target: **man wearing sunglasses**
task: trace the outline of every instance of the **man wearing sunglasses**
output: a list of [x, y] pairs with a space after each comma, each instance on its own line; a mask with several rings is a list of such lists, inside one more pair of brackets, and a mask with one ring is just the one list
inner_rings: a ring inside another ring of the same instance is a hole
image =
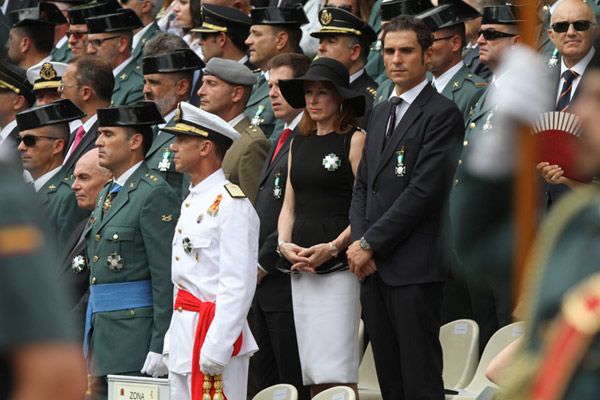
[[82, 117], [84, 113], [69, 100], [59, 100], [59, 101], [24, 111], [16, 115], [19, 132], [17, 137], [18, 147], [24, 169], [28, 171], [33, 179], [33, 185], [38, 199], [44, 210], [54, 243], [59, 248], [58, 255], [62, 253], [69, 237], [78, 224], [89, 215], [86, 211], [79, 208], [74, 194], [71, 189], [72, 179], [62, 165], [69, 137], [69, 127], [68, 122]]
[[[521, 41], [516, 24], [520, 21], [517, 17], [517, 8], [511, 4], [483, 7], [482, 23], [479, 33], [478, 42], [480, 49], [480, 60], [488, 66], [494, 74], [492, 82], [475, 106], [469, 113], [469, 118], [466, 122], [466, 129], [463, 145], [463, 151], [457, 167], [449, 202], [451, 225], [451, 236], [455, 239], [468, 221], [460, 220], [456, 214], [457, 200], [465, 190], [463, 183], [464, 171], [462, 158], [469, 150], [472, 141], [479, 136], [484, 135], [494, 126], [495, 107], [487, 99], [492, 88], [500, 86], [507, 80], [505, 75], [496, 75], [499, 63], [504, 53], [510, 51], [512, 46]], [[511, 321], [510, 296], [509, 282], [497, 281], [491, 282], [473, 279], [469, 271], [484, 267], [480, 265], [472, 265], [464, 261], [462, 256], [459, 252], [456, 257], [463, 262], [473, 315], [473, 319], [480, 325], [480, 349], [484, 348], [487, 342], [494, 332]]]
[[66, 34], [68, 38], [68, 44], [71, 50], [71, 57], [73, 59], [86, 54], [88, 28], [85, 19], [95, 16], [109, 14], [115, 12], [118, 6], [117, 2], [109, 1], [110, 2], [90, 3], [68, 9], [69, 21], [69, 28]]
[[115, 13], [85, 19], [88, 27], [88, 44], [85, 52], [90, 55], [96, 55], [108, 61], [111, 65], [115, 82], [112, 98], [111, 105], [115, 106], [132, 104], [143, 99], [143, 77], [140, 67], [132, 55], [133, 30], [144, 26], [133, 10], [127, 9], [120, 9]]
[[[571, 112], [570, 105], [579, 93], [579, 85], [595, 52], [593, 44], [596, 30], [596, 19], [592, 10], [587, 4], [576, 0], [563, 0], [556, 8], [552, 14], [551, 23], [548, 35], [558, 52], [560, 60], [552, 69], [555, 74], [555, 111]], [[568, 191], [573, 182], [563, 176], [563, 171], [560, 165], [552, 165], [547, 162], [540, 162], [537, 167], [545, 181], [544, 187], [545, 191], [545, 204], [547, 208], [555, 204], [562, 195]]]

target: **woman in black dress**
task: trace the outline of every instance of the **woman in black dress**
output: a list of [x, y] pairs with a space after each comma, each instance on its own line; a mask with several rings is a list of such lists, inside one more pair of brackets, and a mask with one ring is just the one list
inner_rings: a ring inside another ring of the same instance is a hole
[[281, 93], [293, 108], [306, 108], [299, 126], [299, 133], [292, 142], [289, 157], [289, 172], [284, 201], [278, 224], [279, 240], [278, 250], [282, 256], [280, 268], [292, 271], [292, 293], [294, 316], [304, 383], [311, 386], [313, 396], [328, 387], [343, 384], [355, 389], [358, 378], [358, 327], [360, 315], [359, 282], [348, 269], [345, 251], [350, 241], [349, 210], [355, 176], [363, 149], [365, 132], [356, 127], [356, 118], [364, 112], [365, 100], [362, 95], [349, 89], [349, 76], [345, 67], [337, 60], [321, 58], [312, 63], [306, 74], [301, 78], [280, 82]]

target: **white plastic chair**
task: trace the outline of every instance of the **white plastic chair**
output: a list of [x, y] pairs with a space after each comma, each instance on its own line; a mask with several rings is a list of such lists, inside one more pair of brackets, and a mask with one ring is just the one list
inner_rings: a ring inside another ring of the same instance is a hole
[[326, 390], [313, 397], [312, 400], [356, 400], [356, 396], [354, 391], [350, 388], [346, 386], [337, 386]]
[[359, 396], [360, 400], [382, 400], [382, 397], [376, 372], [374, 358], [371, 344], [369, 344], [366, 349], [359, 367], [359, 382], [358, 380]]
[[278, 384], [264, 389], [255, 395], [252, 400], [298, 400], [298, 394], [297, 389], [293, 385], [287, 384]]
[[470, 383], [476, 370], [479, 357], [479, 327], [475, 321], [467, 319], [460, 319], [446, 324], [441, 327], [439, 336], [443, 355], [443, 377], [444, 387], [449, 388], [463, 388]]
[[484, 350], [478, 366], [471, 382], [465, 388], [460, 390], [458, 395], [447, 395], [446, 400], [474, 400], [485, 391], [488, 393], [499, 392], [500, 388], [485, 377], [485, 372], [491, 361], [499, 352], [515, 340], [523, 335], [523, 330], [524, 324], [521, 322], [516, 322], [500, 329], [491, 337]]

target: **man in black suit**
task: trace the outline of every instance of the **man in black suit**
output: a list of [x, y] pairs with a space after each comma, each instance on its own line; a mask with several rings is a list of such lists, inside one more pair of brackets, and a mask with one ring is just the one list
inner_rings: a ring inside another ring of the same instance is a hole
[[442, 354], [439, 340], [442, 294], [446, 273], [441, 263], [440, 226], [464, 132], [462, 114], [454, 103], [436, 92], [426, 81], [426, 66], [431, 58], [432, 33], [425, 23], [412, 17], [400, 16], [391, 20], [384, 29], [382, 37], [384, 65], [389, 78], [394, 82], [395, 88], [389, 100], [378, 105], [372, 110], [365, 147], [356, 180], [350, 214], [351, 229], [353, 242], [347, 251], [350, 269], [362, 280], [361, 299], [365, 324], [372, 344], [378, 378], [384, 399], [443, 399]]
[[291, 383], [298, 389], [301, 399], [310, 399], [309, 389], [303, 386], [296, 337], [292, 305], [290, 276], [275, 269], [275, 265], [279, 257], [276, 252], [277, 244], [277, 224], [285, 193], [285, 186], [287, 179], [289, 146], [295, 134], [297, 125], [302, 117], [302, 110], [292, 108], [281, 95], [278, 84], [280, 79], [298, 78], [306, 72], [311, 60], [302, 54], [286, 53], [274, 57], [269, 64], [269, 95], [275, 117], [285, 122], [285, 130], [279, 136], [278, 142], [274, 143], [269, 152], [259, 180], [259, 185], [255, 206], [260, 219], [258, 283], [256, 288], [252, 328], [259, 350], [252, 359], [257, 388], [260, 390], [278, 383]]
[[86, 116], [81, 119], [82, 124], [71, 132], [71, 138], [64, 163], [65, 170], [72, 173], [78, 159], [88, 151], [95, 147], [95, 141], [97, 137], [98, 123], [96, 109], [110, 106], [114, 83], [112, 69], [109, 63], [95, 56], [82, 56], [70, 61], [63, 75], [62, 84], [59, 88], [62, 97], [70, 100], [85, 112]]
[[[66, 245], [58, 278], [66, 284], [70, 290], [69, 307], [76, 331], [81, 339], [83, 338], [85, 315], [87, 304], [87, 293], [89, 285], [89, 268], [87, 264], [86, 243], [85, 237], [92, 225], [90, 219], [86, 218], [75, 228]], [[99, 192], [112, 177], [110, 171], [99, 165], [98, 150], [94, 148], [82, 156], [75, 165], [73, 182], [71, 186], [76, 198], [78, 207], [91, 213], [94, 209]]]

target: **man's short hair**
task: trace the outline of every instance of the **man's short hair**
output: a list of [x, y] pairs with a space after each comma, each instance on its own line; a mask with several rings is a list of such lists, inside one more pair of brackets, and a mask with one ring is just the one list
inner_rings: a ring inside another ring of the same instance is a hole
[[433, 42], [432, 30], [420, 19], [408, 16], [401, 15], [392, 19], [383, 29], [382, 43], [385, 47], [385, 38], [388, 33], [402, 31], [411, 31], [415, 32], [417, 39], [422, 51], [423, 52], [432, 46]]
[[296, 53], [284, 53], [278, 55], [274, 57], [268, 62], [267, 67], [268, 70], [283, 67], [288, 67], [292, 69], [294, 78], [298, 78], [306, 73], [311, 63], [311, 59], [305, 55]]
[[98, 98], [104, 101], [110, 102], [111, 100], [114, 87], [114, 78], [111, 65], [106, 61], [97, 56], [91, 55], [85, 55], [69, 61], [69, 64], [73, 64], [77, 69], [76, 79], [78, 85], [90, 86]]
[[165, 54], [174, 52], [178, 50], [187, 49], [189, 48], [188, 44], [179, 36], [170, 33], [162, 32], [157, 34], [152, 38], [148, 40], [144, 47], [143, 53], [144, 57], [149, 56], [157, 56], [161, 54]]
[[269, 25], [274, 29], [276, 34], [279, 32], [285, 31], [288, 36], [288, 47], [292, 49], [296, 53], [303, 54], [302, 50], [300, 46], [300, 42], [302, 38], [302, 29], [292, 26], [291, 27], [283, 26]]
[[38, 52], [48, 54], [51, 52], [54, 46], [54, 26], [49, 24], [36, 24], [38, 23], [11, 28], [15, 30], [20, 37], [28, 37]]
[[360, 53], [360, 57], [364, 64], [365, 62], [366, 64], [370, 50], [370, 46], [365, 43], [365, 41], [354, 35], [345, 35], [349, 37], [349, 48], [351, 48], [356, 44], [360, 45], [361, 50]]
[[148, 125], [137, 125], [133, 126], [129, 126], [127, 130], [127, 136], [130, 137], [136, 133], [140, 133], [143, 138], [142, 149], [144, 156], [148, 152], [152, 144], [153, 138], [153, 134], [152, 127]]
[[69, 146], [70, 133], [69, 129], [69, 125], [66, 123], [60, 123], [56, 124], [48, 125], [47, 124], [46, 129], [47, 134], [52, 137], [62, 139], [64, 143], [62, 156], [65, 157]]

